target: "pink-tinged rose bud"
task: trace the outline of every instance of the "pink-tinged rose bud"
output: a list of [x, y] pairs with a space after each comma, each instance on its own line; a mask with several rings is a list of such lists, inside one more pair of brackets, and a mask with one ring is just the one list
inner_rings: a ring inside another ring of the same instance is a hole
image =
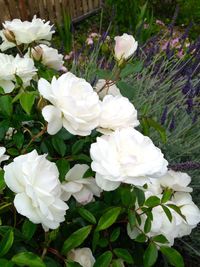
[[129, 35], [125, 33], [121, 36], [117, 36], [113, 39], [115, 39], [115, 46], [114, 50], [115, 54], [115, 58], [120, 61], [121, 60], [126, 60], [130, 58], [134, 53], [137, 49], [138, 45], [138, 43], [134, 38], [132, 35]]
[[3, 30], [3, 33], [6, 38], [9, 42], [15, 43], [16, 42], [14, 33], [11, 31], [7, 29]]
[[34, 47], [31, 51], [31, 52], [33, 59], [38, 61], [42, 58], [43, 52], [43, 50], [41, 46], [38, 46]]

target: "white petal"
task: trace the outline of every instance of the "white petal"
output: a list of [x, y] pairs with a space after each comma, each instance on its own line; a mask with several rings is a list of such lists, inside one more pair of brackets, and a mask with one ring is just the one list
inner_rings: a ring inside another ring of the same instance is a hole
[[15, 87], [15, 85], [12, 81], [4, 80], [0, 80], [0, 87], [2, 87], [3, 88], [5, 93], [9, 93], [13, 91]]
[[49, 134], [53, 135], [57, 133], [62, 127], [62, 115], [60, 111], [58, 109], [51, 105], [47, 105], [49, 106], [45, 106], [42, 111], [42, 114], [44, 118], [48, 123], [48, 125], [47, 130]]
[[99, 174], [96, 174], [95, 178], [96, 180], [97, 185], [102, 189], [105, 191], [112, 191], [114, 190], [120, 186], [120, 182], [114, 182], [106, 179], [106, 176], [103, 176]]

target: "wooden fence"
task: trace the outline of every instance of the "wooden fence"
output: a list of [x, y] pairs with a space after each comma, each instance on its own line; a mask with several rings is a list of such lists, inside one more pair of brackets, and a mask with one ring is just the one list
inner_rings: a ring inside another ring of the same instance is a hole
[[6, 20], [10, 20], [15, 18], [19, 18], [23, 20], [30, 20], [35, 14], [40, 18], [48, 20], [55, 23], [55, 22], [62, 23], [63, 11], [69, 13], [73, 21], [75, 22], [80, 20], [99, 10], [101, 6], [101, 0], [0, 0], [0, 23]]

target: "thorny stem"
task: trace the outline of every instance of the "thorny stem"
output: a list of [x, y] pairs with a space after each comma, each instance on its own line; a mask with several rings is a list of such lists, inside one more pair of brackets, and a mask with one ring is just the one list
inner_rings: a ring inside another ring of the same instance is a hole
[[32, 138], [26, 147], [27, 148], [25, 148], [22, 150], [22, 154], [25, 154], [26, 153], [28, 148], [32, 143], [32, 142], [36, 141], [34, 140], [42, 136], [47, 130], [47, 124], [39, 133], [32, 137]]

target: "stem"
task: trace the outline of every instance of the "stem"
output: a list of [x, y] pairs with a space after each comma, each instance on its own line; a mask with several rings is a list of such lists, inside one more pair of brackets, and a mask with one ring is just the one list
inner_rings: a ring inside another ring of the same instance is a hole
[[42, 136], [47, 130], [47, 124], [39, 133], [32, 137], [32, 138], [26, 147], [27, 148], [25, 148], [22, 150], [22, 154], [25, 154], [26, 153], [28, 148], [32, 143], [32, 142], [36, 141], [34, 140]]
[[48, 239], [48, 232], [45, 232], [45, 244], [43, 245], [45, 245], [43, 249], [42, 255], [41, 256], [42, 261], [43, 260], [48, 250], [48, 246], [50, 242]]

